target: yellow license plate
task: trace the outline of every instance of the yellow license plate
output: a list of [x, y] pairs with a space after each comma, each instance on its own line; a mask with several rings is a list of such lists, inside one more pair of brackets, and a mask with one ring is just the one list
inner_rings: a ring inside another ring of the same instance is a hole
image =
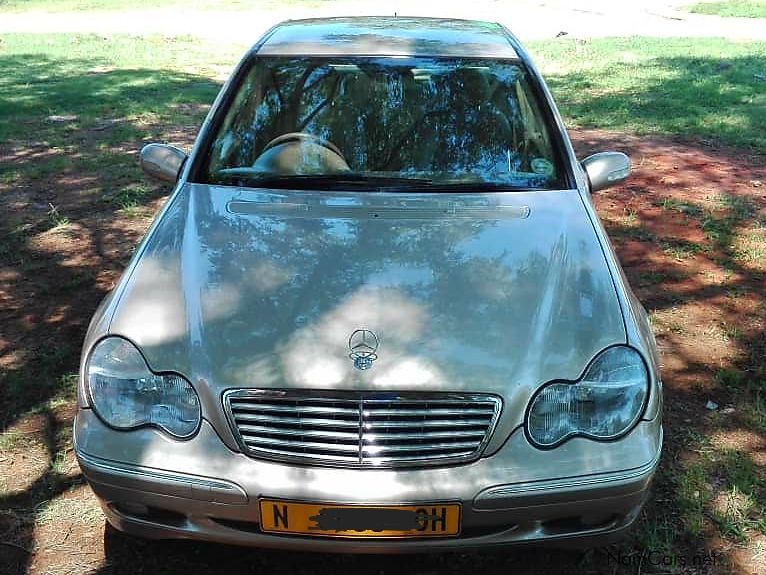
[[270, 499], [260, 499], [261, 530], [265, 532], [338, 537], [413, 537], [454, 536], [460, 533], [461, 508], [459, 504], [437, 503], [414, 505], [381, 506], [371, 505], [346, 505], [302, 503]]

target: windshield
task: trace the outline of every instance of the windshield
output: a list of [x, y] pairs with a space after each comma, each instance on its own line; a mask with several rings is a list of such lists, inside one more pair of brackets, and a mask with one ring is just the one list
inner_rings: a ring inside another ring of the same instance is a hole
[[280, 182], [295, 188], [318, 188], [332, 183], [379, 189], [407, 186], [435, 187], [487, 185], [515, 189], [552, 189], [564, 187], [559, 161], [544, 118], [530, 87], [527, 73], [519, 61], [433, 57], [321, 57], [255, 57], [239, 82], [229, 108], [215, 132], [202, 174], [205, 183], [279, 186]]

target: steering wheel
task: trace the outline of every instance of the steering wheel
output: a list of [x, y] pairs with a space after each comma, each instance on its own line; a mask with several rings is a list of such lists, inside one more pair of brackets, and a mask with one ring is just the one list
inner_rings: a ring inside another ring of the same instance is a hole
[[338, 147], [331, 142], [316, 135], [302, 132], [291, 132], [280, 135], [266, 144], [261, 153], [262, 154], [272, 148], [285, 144], [293, 142], [300, 143], [309, 143], [323, 147], [331, 151], [342, 159], [344, 163], [347, 163], [342, 153]]

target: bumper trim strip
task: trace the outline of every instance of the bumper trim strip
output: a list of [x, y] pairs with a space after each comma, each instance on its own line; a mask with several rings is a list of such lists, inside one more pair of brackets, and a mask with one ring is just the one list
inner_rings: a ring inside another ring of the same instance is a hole
[[240, 505], [248, 504], [248, 497], [244, 490], [236, 484], [227, 481], [200, 476], [182, 474], [146, 467], [115, 462], [76, 451], [76, 455], [85, 474], [98, 480], [97, 475], [102, 475], [114, 486], [134, 489], [166, 495], [180, 496], [203, 501]]
[[659, 462], [661, 454], [662, 438], [659, 443], [659, 447], [653, 458], [647, 463], [639, 467], [621, 472], [537, 482], [531, 482], [501, 485], [490, 487], [480, 492], [474, 499], [474, 509], [495, 509], [499, 500], [549, 491], [574, 490], [584, 487], [608, 487], [610, 483], [615, 485], [633, 480], [639, 480], [646, 476], [651, 477]]

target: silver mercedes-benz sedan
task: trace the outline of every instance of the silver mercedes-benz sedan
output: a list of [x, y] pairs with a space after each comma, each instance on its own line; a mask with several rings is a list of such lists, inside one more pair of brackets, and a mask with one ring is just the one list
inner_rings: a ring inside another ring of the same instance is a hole
[[634, 522], [647, 496], [662, 444], [660, 364], [646, 313], [631, 291], [594, 209], [590, 194], [627, 178], [631, 163], [622, 153], [604, 152], [578, 161], [550, 94], [526, 52], [506, 29], [494, 23], [420, 18], [337, 18], [286, 22], [273, 28], [247, 53], [214, 103], [190, 155], [168, 145], [150, 144], [141, 152], [142, 165], [149, 174], [175, 182], [176, 187], [114, 290], [96, 311], [84, 344], [75, 432], [76, 456], [112, 527], [144, 537], [197, 539], [286, 549], [346, 552], [390, 552], [444, 550], [534, 542], [592, 544], [620, 535]]

